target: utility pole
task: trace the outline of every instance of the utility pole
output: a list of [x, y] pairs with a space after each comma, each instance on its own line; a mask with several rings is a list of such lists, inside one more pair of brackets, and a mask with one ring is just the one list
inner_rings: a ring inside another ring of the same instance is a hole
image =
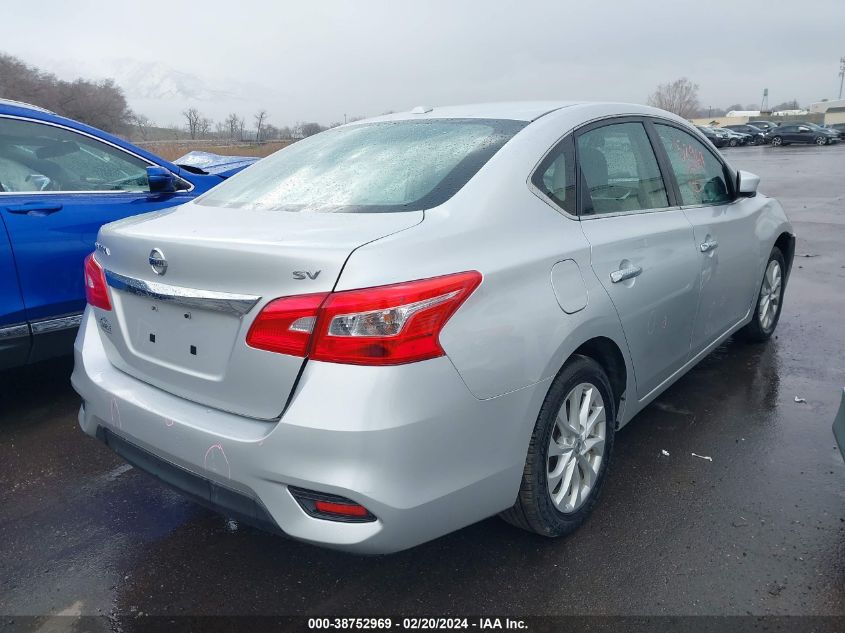
[[843, 86], [843, 80], [845, 80], [845, 57], [841, 57], [840, 60], [840, 73], [839, 71], [840, 80], [839, 99], [842, 100]]

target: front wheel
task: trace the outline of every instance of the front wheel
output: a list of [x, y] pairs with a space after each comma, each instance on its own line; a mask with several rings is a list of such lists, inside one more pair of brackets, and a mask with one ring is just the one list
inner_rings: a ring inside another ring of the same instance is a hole
[[549, 537], [555, 537], [571, 533], [585, 521], [598, 499], [606, 475], [614, 441], [616, 415], [615, 400], [607, 375], [599, 364], [585, 356], [575, 355], [566, 364], [553, 381], [539, 414], [530, 442], [519, 493], [514, 506], [501, 514], [502, 518], [515, 526]]
[[815, 138], [815, 144], [820, 145], [826, 145], [828, 141], [827, 140], [824, 136], [819, 136]]
[[781, 146], [783, 142], [782, 138], [779, 136], [774, 136], [771, 141], [771, 145], [776, 146]]
[[732, 138], [729, 142], [730, 147], [736, 147], [738, 143], [737, 140]]
[[766, 267], [758, 295], [752, 321], [740, 330], [742, 337], [751, 342], [764, 342], [770, 338], [777, 325], [781, 311], [786, 269], [784, 259], [780, 250], [776, 246], [772, 251]]

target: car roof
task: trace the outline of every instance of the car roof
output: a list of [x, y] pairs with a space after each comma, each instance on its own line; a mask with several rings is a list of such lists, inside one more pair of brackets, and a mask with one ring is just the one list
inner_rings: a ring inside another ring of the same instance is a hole
[[388, 114], [363, 120], [355, 123], [423, 119], [464, 118], [499, 119], [524, 121], [529, 122], [537, 119], [550, 112], [583, 103], [576, 101], [515, 101], [511, 102], [478, 103], [474, 104], [443, 106], [420, 106], [408, 111]]
[[54, 114], [53, 112], [45, 108], [35, 105], [19, 101], [8, 99], [0, 98], [0, 106], [13, 107], [17, 109], [27, 109], [43, 113]]
[[570, 112], [584, 117], [597, 116], [606, 116], [611, 114], [624, 115], [651, 115], [689, 123], [673, 114], [650, 106], [620, 102], [562, 101], [516, 101], [444, 106], [418, 106], [411, 111], [392, 113], [346, 124], [350, 126], [365, 123], [408, 120], [463, 119], [499, 119], [532, 122], [549, 114]]

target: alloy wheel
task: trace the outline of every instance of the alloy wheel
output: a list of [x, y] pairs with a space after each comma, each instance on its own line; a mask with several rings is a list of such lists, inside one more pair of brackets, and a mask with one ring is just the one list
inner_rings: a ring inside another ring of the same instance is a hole
[[821, 136], [817, 136], [819, 137], [816, 137], [815, 141], [817, 145], [824, 145], [827, 143], [827, 139]]
[[777, 261], [773, 260], [768, 264], [761, 289], [758, 307], [758, 316], [761, 328], [768, 333], [774, 322], [781, 299], [782, 287], [782, 274], [780, 265]]
[[782, 143], [782, 139], [779, 137], [774, 137], [771, 142], [772, 145], [775, 146], [780, 146]]
[[556, 418], [549, 442], [547, 457], [547, 478], [549, 494], [556, 508], [563, 513], [572, 513], [579, 509], [589, 497], [596, 483], [603, 460], [607, 427], [605, 407], [601, 393], [594, 384], [582, 383], [574, 387], [565, 398]]

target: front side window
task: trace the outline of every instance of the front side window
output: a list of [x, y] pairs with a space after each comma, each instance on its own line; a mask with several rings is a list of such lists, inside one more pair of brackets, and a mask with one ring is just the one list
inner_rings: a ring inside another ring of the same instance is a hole
[[304, 139], [255, 164], [215, 188], [197, 200], [197, 204], [240, 209], [263, 209], [296, 212], [392, 212], [421, 210], [442, 204], [458, 191], [526, 123], [517, 121], [478, 119], [434, 119], [430, 120], [408, 120], [362, 124], [333, 129]]
[[625, 212], [668, 207], [667, 194], [656, 158], [642, 123], [631, 122], [606, 125], [581, 134], [577, 141], [577, 158], [586, 187], [582, 213], [586, 215]]
[[133, 191], [142, 192], [149, 191], [146, 172], [147, 163], [121, 150], [84, 135], [62, 128], [35, 122], [0, 117], [0, 191], [13, 192]]
[[687, 206], [707, 204], [718, 204], [731, 202], [731, 195], [723, 165], [702, 143], [687, 132], [671, 126], [656, 124], [658, 135], [666, 151], [680, 191], [681, 203]]

